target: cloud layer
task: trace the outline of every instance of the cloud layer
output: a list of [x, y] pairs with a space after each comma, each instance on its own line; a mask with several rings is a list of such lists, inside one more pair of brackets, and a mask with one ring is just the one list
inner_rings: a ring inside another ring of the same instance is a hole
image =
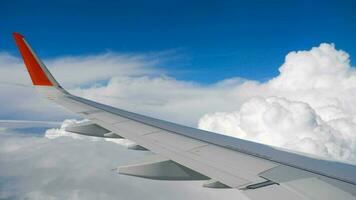
[[[110, 53], [81, 57], [66, 57], [51, 59], [45, 61], [59, 81], [74, 94], [125, 109], [232, 136], [333, 159], [356, 163], [356, 104], [354, 100], [356, 96], [356, 73], [349, 60], [349, 55], [341, 50], [337, 50], [333, 44], [322, 44], [307, 51], [290, 52], [286, 57], [284, 64], [279, 68], [280, 74], [266, 82], [248, 80], [237, 77], [208, 85], [178, 80], [172, 77], [162, 76], [165, 72], [159, 67], [170, 55], [166, 53], [146, 54], [122, 54]], [[0, 142], [0, 176], [3, 184], [0, 190], [0, 198], [16, 197], [32, 199], [96, 199], [104, 198], [141, 199], [145, 197], [153, 199], [168, 197], [173, 193], [177, 194], [176, 199], [194, 198], [199, 199], [207, 199], [233, 193], [207, 190], [200, 187], [201, 183], [166, 183], [121, 177], [117, 177], [107, 170], [131, 159], [135, 160], [144, 156], [124, 149], [116, 144], [104, 140], [70, 134], [63, 131], [64, 127], [76, 120], [66, 120], [60, 129], [49, 129], [43, 137], [26, 137], [22, 134], [9, 134], [9, 129], [1, 129]], [[6, 53], [0, 53], [0, 97], [2, 105], [0, 112], [1, 119], [60, 120], [78, 117], [63, 109], [49, 103], [37, 95], [32, 87], [22, 63], [18, 58]], [[176, 192], [178, 190], [185, 191], [190, 194]], [[162, 190], [167, 191], [158, 196]]]
[[[159, 66], [163, 60], [169, 60], [169, 53], [144, 54], [140, 55], [106, 53], [95, 56], [55, 58], [46, 62], [58, 77], [59, 82], [68, 83], [67, 87], [74, 94], [125, 109], [193, 126], [220, 133], [299, 151], [347, 161], [355, 162], [356, 149], [355, 122], [356, 103], [354, 101], [356, 93], [356, 71], [350, 64], [349, 55], [341, 50], [337, 50], [333, 44], [322, 44], [309, 50], [292, 52], [286, 56], [284, 64], [279, 68], [280, 74], [266, 82], [261, 82], [236, 78], [225, 80], [209, 85], [202, 85], [198, 83], [177, 80], [171, 77], [159, 75], [164, 72], [153, 65]], [[15, 116], [21, 113], [22, 118], [42, 120], [47, 119], [55, 120], [75, 117], [71, 113], [47, 102], [41, 98], [37, 97], [32, 88], [18, 86], [16, 90], [11, 87], [2, 87], [2, 96], [10, 104], [0, 112], [0, 116]], [[20, 63], [19, 59], [3, 52], [0, 57], [3, 80], [10, 82], [11, 72], [10, 68], [16, 71], [20, 84], [28, 84], [28, 77]], [[99, 64], [105, 67], [99, 69]]]
[[218, 191], [201, 187], [202, 181], [185, 182], [163, 181], [156, 181], [121, 175], [117, 174], [113, 169], [121, 165], [125, 165], [133, 163], [144, 158], [148, 153], [127, 150], [117, 144], [98, 139], [94, 140], [88, 139], [77, 139], [70, 137], [58, 137], [55, 139], [49, 139], [46, 137], [37, 137], [26, 135], [19, 135], [15, 133], [10, 133], [8, 131], [0, 133], [0, 199], [53, 200], [60, 200], [64, 199], [73, 200], [120, 199], [125, 200], [130, 199], [134, 200], [149, 199], [229, 199], [233, 196], [244, 198], [236, 190]]

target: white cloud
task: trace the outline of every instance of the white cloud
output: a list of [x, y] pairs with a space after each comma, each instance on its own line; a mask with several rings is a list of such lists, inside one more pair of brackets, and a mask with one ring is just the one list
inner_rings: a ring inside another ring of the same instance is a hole
[[351, 68], [350, 64], [349, 55], [345, 52], [341, 50], [336, 50], [334, 44], [330, 44], [323, 43], [319, 47], [315, 47], [308, 51], [291, 52], [286, 56], [284, 64], [279, 69], [280, 72], [279, 76], [275, 78], [268, 83], [270, 87], [279, 90], [285, 90], [290, 91], [314, 89], [344, 89], [354, 88], [356, 81], [355, 69]]
[[63, 137], [68, 137], [74, 139], [86, 140], [95, 141], [102, 141], [102, 140], [115, 143], [125, 147], [127, 147], [132, 144], [134, 144], [134, 142], [127, 139], [105, 138], [103, 138], [88, 136], [72, 133], [65, 130], [68, 126], [88, 121], [87, 119], [82, 120], [70, 119], [65, 119], [59, 128], [53, 128], [47, 129], [44, 135], [45, 138], [51, 139], [55, 139]]
[[267, 98], [254, 98], [243, 104], [239, 111], [227, 113], [219, 113], [207, 114], [200, 120], [199, 127], [203, 129], [211, 130], [233, 136], [263, 143], [279, 147], [282, 147], [297, 151], [340, 160], [356, 162], [355, 151], [356, 137], [355, 132], [356, 124], [353, 123], [352, 119], [343, 118], [329, 121], [322, 120], [318, 114], [307, 103], [295, 101], [291, 101], [280, 97], [271, 97]]
[[[56, 77], [67, 89], [76, 94], [127, 109], [195, 126], [199, 118], [207, 112], [215, 112], [217, 107], [224, 112], [239, 107], [235, 105], [236, 101], [243, 101], [236, 92], [231, 92], [244, 81], [238, 78], [227, 80], [208, 86], [192, 82], [180, 81], [160, 74], [165, 72], [152, 65], [162, 65], [165, 60], [169, 60], [172, 53], [163, 52], [163, 53], [137, 55], [109, 53], [93, 56], [55, 58], [44, 61]], [[65, 118], [74, 118], [74, 115], [58, 106], [48, 102], [37, 94], [32, 86], [22, 61], [18, 58], [6, 53], [0, 53], [0, 93], [1, 101], [7, 103], [0, 111], [0, 117], [12, 116], [12, 118], [44, 120], [59, 120]], [[107, 83], [100, 82], [107, 79]]]
[[[45, 60], [45, 62], [53, 74], [63, 86], [69, 89], [81, 86], [96, 86], [102, 84], [107, 81], [112, 77], [119, 76], [129, 76], [158, 75], [164, 71], [156, 67], [170, 59], [168, 58], [174, 52], [163, 52], [143, 54], [121, 54], [109, 52], [97, 55], [85, 56], [69, 56]], [[39, 96], [35, 91], [25, 67], [21, 59], [5, 52], [0, 52], [0, 96], [1, 102], [7, 106], [1, 106], [0, 114], [0, 118], [5, 118], [11, 116], [11, 118], [46, 120], [60, 120], [64, 118], [72, 118], [76, 116], [58, 106], [50, 103]]]
[[65, 87], [69, 87], [92, 84], [99, 81], [108, 80], [112, 77], [117, 76], [140, 76], [144, 74], [147, 75], [155, 75], [163, 73], [162, 69], [156, 68], [165, 60], [167, 60], [171, 52], [165, 52], [145, 54], [121, 54], [110, 52], [102, 54], [87, 56], [67, 57], [63, 57], [46, 61], [47, 65], [52, 67], [50, 69], [56, 77], [63, 85]]
[[[224, 83], [215, 84], [210, 86], [205, 86], [192, 82], [179, 81], [169, 77], [155, 77], [144, 76], [140, 77], [113, 77], [108, 84], [104, 86], [72, 90], [74, 94], [118, 107], [124, 108], [129, 110], [183, 123], [188, 125], [195, 126], [199, 118], [207, 112], [214, 112], [218, 108], [224, 110], [230, 110], [236, 108], [235, 102], [238, 96], [232, 91], [234, 86], [232, 84]], [[239, 83], [239, 79], [234, 80], [230, 80], [230, 82]]]
[[0, 127], [7, 128], [23, 128], [42, 127], [46, 127], [50, 128], [55, 127], [61, 125], [61, 122], [49, 121], [43, 121], [25, 120], [0, 120]]
[[46, 130], [44, 137], [48, 138], [49, 139], [55, 139], [61, 137], [69, 137], [75, 139], [87, 139], [95, 141], [96, 140], [100, 139], [101, 138], [94, 137], [90, 137], [65, 131], [65, 128], [71, 125], [87, 121], [89, 121], [85, 119], [83, 120], [70, 119], [66, 119], [68, 120], [64, 120], [62, 124], [59, 128], [53, 128]]
[[[162, 74], [164, 71], [156, 66], [159, 66], [169, 59], [171, 55], [173, 55], [174, 51], [165, 51], [167, 52], [162, 52], [142, 54], [122, 54], [110, 52], [95, 55], [81, 56], [67, 56], [44, 60], [44, 62], [58, 81], [66, 87], [72, 87], [85, 85], [107, 80], [115, 76], [134, 76]], [[2, 83], [23, 84], [30, 85], [31, 82], [21, 59], [5, 52], [0, 52], [0, 64], [1, 68], [0, 79]]]
[[99, 139], [95, 141], [88, 139], [77, 139], [70, 137], [59, 137], [55, 139], [49, 139], [45, 137], [38, 137], [19, 135], [14, 133], [4, 132], [0, 134], [0, 199], [37, 199], [35, 200], [48, 199], [58, 200], [65, 199], [84, 199], [88, 200], [95, 199], [138, 199], [225, 199], [230, 199], [232, 196], [244, 198], [237, 190], [215, 190], [203, 188], [201, 181], [180, 182], [170, 181], [157, 181], [144, 179], [117, 174], [113, 169], [121, 165], [127, 165], [142, 159], [149, 153], [140, 151], [134, 151], [128, 150], [116, 144]]
[[278, 76], [267, 82], [241, 86], [239, 92], [249, 91], [249, 96], [257, 96], [241, 104], [241, 107], [232, 112], [222, 112], [206, 114], [199, 122], [199, 127], [205, 129], [285, 148], [327, 157], [356, 163], [356, 120], [355, 116], [356, 74], [355, 68], [351, 67], [348, 54], [341, 50], [336, 50], [334, 44], [322, 44], [318, 47], [315, 47], [308, 51], [291, 52], [286, 56], [285, 63], [280, 67]]

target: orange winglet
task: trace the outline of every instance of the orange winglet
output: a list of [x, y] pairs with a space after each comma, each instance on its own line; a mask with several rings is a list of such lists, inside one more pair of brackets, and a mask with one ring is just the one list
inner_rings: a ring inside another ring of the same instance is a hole
[[53, 86], [53, 84], [49, 79], [41, 66], [40, 62], [32, 50], [24, 39], [24, 38], [21, 34], [14, 32], [13, 35], [14, 38], [17, 46], [25, 64], [34, 85], [45, 86]]

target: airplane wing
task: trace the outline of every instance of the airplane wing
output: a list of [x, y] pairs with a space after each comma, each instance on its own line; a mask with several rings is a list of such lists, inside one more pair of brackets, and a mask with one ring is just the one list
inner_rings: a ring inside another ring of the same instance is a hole
[[201, 130], [138, 114], [109, 106], [76, 96], [69, 93], [61, 87], [31, 48], [22, 35], [14, 33], [15, 40], [33, 83], [38, 91], [48, 99], [80, 115], [88, 121], [68, 127], [67, 130], [75, 133], [100, 137], [115, 138], [126, 138], [136, 143], [129, 148], [139, 150], [148, 150], [154, 152], [157, 156], [143, 162], [117, 168], [119, 173], [138, 177], [162, 180], [207, 180], [202, 186], [210, 188], [230, 188], [239, 190], [250, 198], [258, 200], [267, 199], [286, 199], [290, 200], [309, 199], [332, 199], [347, 200], [356, 199], [356, 166], [338, 162], [319, 159], [278, 149], [265, 145]]

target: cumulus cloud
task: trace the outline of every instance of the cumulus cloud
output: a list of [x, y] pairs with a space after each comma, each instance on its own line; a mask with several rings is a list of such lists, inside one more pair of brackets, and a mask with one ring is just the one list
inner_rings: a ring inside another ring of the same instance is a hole
[[101, 138], [95, 137], [89, 137], [78, 134], [76, 134], [69, 132], [65, 131], [65, 128], [69, 126], [70, 125], [76, 124], [88, 121], [89, 120], [83, 119], [85, 120], [68, 119], [66, 121], [65, 119], [59, 128], [53, 128], [46, 130], [44, 137], [48, 138], [49, 139], [55, 139], [61, 137], [69, 137], [75, 139], [87, 139], [94, 140], [94, 141], [99, 139]]
[[135, 144], [134, 142], [127, 139], [118, 138], [102, 138], [91, 136], [87, 136], [73, 133], [65, 130], [68, 126], [75, 124], [77, 124], [89, 121], [86, 119], [82, 120], [72, 119], [65, 119], [59, 128], [53, 128], [47, 129], [44, 135], [45, 138], [51, 139], [55, 139], [63, 137], [68, 137], [74, 139], [86, 140], [95, 141], [101, 141], [101, 140], [115, 143], [125, 147], [127, 147], [133, 144]]
[[354, 129], [356, 124], [353, 123], [352, 119], [339, 119], [328, 121], [322, 120], [315, 110], [306, 103], [296, 101], [292, 101], [279, 97], [271, 97], [267, 98], [254, 98], [243, 104], [240, 110], [228, 113], [219, 113], [207, 114], [200, 120], [199, 127], [203, 129], [211, 130], [232, 136], [250, 140], [279, 147], [282, 147], [297, 151], [345, 161], [356, 161], [354, 148], [356, 140]]
[[346, 161], [356, 162], [356, 130], [355, 105], [354, 98], [356, 94], [356, 70], [350, 64], [349, 55], [341, 50], [336, 50], [334, 44], [322, 44], [318, 47], [315, 47], [308, 51], [291, 52], [286, 56], [284, 64], [280, 67], [278, 76], [265, 83], [251, 84], [242, 89], [254, 92], [256, 97], [244, 102], [239, 109], [232, 112], [219, 112], [207, 114], [199, 120], [199, 127], [201, 128], [263, 143], [308, 153]]
[[314, 47], [308, 51], [291, 52], [286, 56], [284, 64], [279, 69], [280, 75], [268, 82], [271, 88], [290, 91], [314, 89], [337, 89], [335, 88], [345, 89], [354, 88], [356, 79], [355, 73], [355, 69], [350, 66], [349, 55], [344, 51], [335, 49], [335, 45], [323, 43], [318, 47]]

